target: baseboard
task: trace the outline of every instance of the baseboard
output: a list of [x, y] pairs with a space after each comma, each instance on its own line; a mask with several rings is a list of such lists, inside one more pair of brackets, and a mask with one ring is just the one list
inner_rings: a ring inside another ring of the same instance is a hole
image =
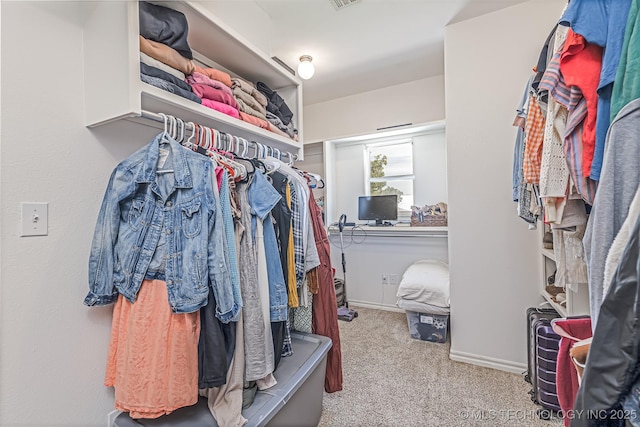
[[451, 350], [450, 353], [450, 359], [454, 361], [476, 365], [513, 373], [521, 374], [527, 370], [527, 365], [525, 364], [517, 363], [500, 359], [488, 357], [464, 352], [455, 351]]
[[403, 313], [406, 311], [394, 305], [376, 304], [361, 301], [353, 300], [349, 300], [349, 306], [356, 306], [366, 308], [376, 309]]

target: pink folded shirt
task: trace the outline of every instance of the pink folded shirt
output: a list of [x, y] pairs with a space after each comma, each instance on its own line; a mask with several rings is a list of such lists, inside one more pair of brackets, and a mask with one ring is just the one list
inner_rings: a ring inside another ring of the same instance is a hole
[[211, 68], [202, 68], [196, 65], [193, 71], [198, 72], [207, 76], [212, 79], [217, 80], [223, 83], [229, 87], [231, 87], [232, 81], [231, 83], [231, 78], [229, 74], [217, 69]]
[[238, 108], [235, 98], [224, 92], [220, 90], [207, 85], [194, 83], [190, 85], [194, 93], [197, 96], [201, 98], [220, 102], [231, 106], [236, 109]]
[[197, 71], [187, 77], [187, 82], [190, 84], [198, 84], [207, 85], [220, 90], [226, 93], [231, 96], [233, 96], [232, 90], [226, 85], [222, 82], [218, 80], [213, 79]]
[[202, 101], [202, 105], [228, 115], [235, 118], [239, 119], [239, 113], [237, 109], [227, 104], [209, 99], [203, 98]]

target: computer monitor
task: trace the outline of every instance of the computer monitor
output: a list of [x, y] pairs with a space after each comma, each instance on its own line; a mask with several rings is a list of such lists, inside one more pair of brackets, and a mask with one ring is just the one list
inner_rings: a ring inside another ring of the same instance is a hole
[[361, 220], [375, 221], [376, 225], [382, 225], [383, 221], [397, 220], [398, 204], [397, 195], [382, 195], [378, 196], [359, 196], [358, 205], [358, 219]]

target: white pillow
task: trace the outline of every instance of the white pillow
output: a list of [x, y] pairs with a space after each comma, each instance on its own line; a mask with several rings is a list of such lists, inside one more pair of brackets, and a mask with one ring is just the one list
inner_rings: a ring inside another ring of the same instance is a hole
[[403, 275], [397, 291], [397, 297], [442, 307], [450, 307], [449, 279], [449, 272], [448, 265], [443, 262], [435, 260], [418, 260], [409, 266]]

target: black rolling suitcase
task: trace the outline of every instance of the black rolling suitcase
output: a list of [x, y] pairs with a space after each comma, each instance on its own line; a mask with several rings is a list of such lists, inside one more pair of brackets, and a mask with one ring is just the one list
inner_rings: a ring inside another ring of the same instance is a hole
[[533, 307], [527, 309], [526, 315], [527, 319], [527, 342], [528, 368], [524, 378], [527, 383], [534, 384], [534, 377], [536, 376], [535, 367], [537, 366], [535, 340], [537, 322], [541, 319], [549, 319], [558, 318], [559, 316], [555, 310], [550, 308], [543, 308]]
[[535, 403], [539, 404], [546, 409], [557, 412], [561, 410], [557, 396], [556, 385], [557, 358], [559, 348], [560, 336], [554, 332], [551, 326], [551, 320], [547, 319], [540, 319], [537, 323], [535, 336], [537, 356], [536, 381], [533, 385], [535, 390], [533, 397]]
[[[551, 319], [560, 317], [554, 309], [534, 307], [527, 309], [527, 338], [528, 368], [524, 379], [532, 385], [532, 390], [528, 392], [533, 402], [553, 411], [559, 410], [555, 388], [556, 359], [559, 342], [559, 336], [555, 344], [555, 353], [556, 357], [553, 357], [554, 342], [546, 336], [538, 336], [541, 331], [538, 326], [550, 326]], [[552, 399], [555, 395], [555, 401]], [[540, 400], [542, 394], [542, 400]]]

